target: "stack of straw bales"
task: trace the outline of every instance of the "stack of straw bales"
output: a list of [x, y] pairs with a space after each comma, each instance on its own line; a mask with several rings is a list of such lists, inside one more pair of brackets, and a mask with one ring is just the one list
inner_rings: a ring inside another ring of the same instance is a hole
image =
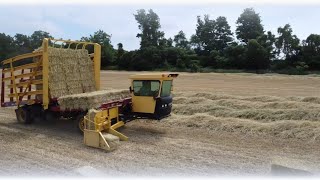
[[99, 108], [101, 104], [108, 102], [125, 98], [130, 96], [129, 90], [100, 90], [102, 91], [97, 91], [86, 93], [76, 94], [63, 96], [59, 98], [58, 99], [59, 104], [61, 109], [63, 110], [70, 109], [78, 109], [87, 110], [93, 108]]
[[56, 98], [60, 97], [64, 95], [69, 95], [82, 93], [95, 91], [94, 70], [93, 63], [88, 54], [88, 51], [84, 49], [72, 49], [48, 48], [49, 72], [49, 88], [51, 96]]
[[109, 101], [118, 100], [130, 96], [129, 91], [127, 90], [108, 90], [96, 91], [94, 73], [94, 65], [86, 49], [74, 49], [52, 48], [48, 48], [49, 72], [49, 89], [51, 97], [58, 98], [58, 101], [62, 110], [71, 109], [78, 109], [87, 110], [93, 108], [98, 108], [101, 104]]

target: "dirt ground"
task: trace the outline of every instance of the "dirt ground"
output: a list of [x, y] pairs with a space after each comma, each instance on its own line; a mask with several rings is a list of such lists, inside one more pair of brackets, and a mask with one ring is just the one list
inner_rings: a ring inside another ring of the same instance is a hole
[[[174, 82], [174, 107], [172, 116], [160, 121], [138, 120], [127, 123], [120, 131], [131, 139], [126, 142], [122, 142], [117, 150], [109, 153], [83, 145], [82, 137], [74, 126], [73, 121], [63, 120], [52, 122], [38, 122], [28, 126], [17, 123], [15, 117], [13, 108], [0, 108], [0, 175], [5, 176], [108, 176], [112, 175], [121, 176], [188, 176], [251, 175], [270, 175], [271, 164], [276, 163], [306, 170], [318, 175], [320, 171], [320, 149], [318, 132], [320, 132], [320, 100], [320, 78], [315, 75], [304, 76], [236, 74], [208, 73], [204, 74], [194, 73], [181, 73], [179, 78]], [[129, 87], [128, 76], [137, 72], [102, 71], [102, 88], [110, 88], [121, 89]]]

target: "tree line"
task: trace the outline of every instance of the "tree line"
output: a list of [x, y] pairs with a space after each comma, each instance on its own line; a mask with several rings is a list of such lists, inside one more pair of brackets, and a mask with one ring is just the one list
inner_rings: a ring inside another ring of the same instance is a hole
[[[220, 16], [216, 18], [212, 18], [208, 15], [198, 16], [194, 34], [188, 39], [182, 29], [173, 38], [165, 38], [165, 33], [161, 30], [160, 17], [151, 9], [147, 11], [143, 9], [138, 10], [133, 16], [137, 22], [139, 29], [136, 37], [140, 39], [140, 47], [138, 50], [126, 51], [122, 43], [118, 43], [116, 48], [111, 45], [111, 36], [102, 30], [97, 31], [87, 37], [82, 37], [79, 41], [87, 41], [99, 43], [102, 47], [102, 68], [124, 70], [160, 70], [181, 71], [202, 72], [213, 71], [217, 69], [244, 70], [258, 73], [271, 71], [276, 72], [294, 74], [303, 74], [307, 71], [315, 71], [320, 70], [320, 35], [316, 34], [310, 34], [305, 40], [301, 40], [294, 34], [291, 25], [287, 24], [277, 29], [277, 34], [265, 30], [262, 23], [260, 15], [252, 8], [245, 8], [236, 21], [236, 31], [232, 32], [226, 17]], [[43, 38], [47, 37], [53, 38], [48, 32], [40, 31], [36, 31], [31, 35], [16, 34], [12, 37], [0, 32], [0, 61], [19, 54], [30, 52], [40, 46]]]

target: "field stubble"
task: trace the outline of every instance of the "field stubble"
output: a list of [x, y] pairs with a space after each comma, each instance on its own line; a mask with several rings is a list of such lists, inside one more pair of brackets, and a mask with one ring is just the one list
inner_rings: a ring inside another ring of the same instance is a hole
[[[88, 147], [82, 144], [82, 136], [76, 134], [77, 130], [72, 128], [73, 123], [69, 121], [60, 121], [52, 124], [40, 123], [27, 126], [16, 123], [13, 109], [0, 109], [0, 153], [0, 175], [78, 175], [82, 176], [101, 175], [155, 175], [159, 176], [168, 175], [197, 175], [208, 176], [226, 174], [231, 175], [248, 174], [269, 175], [271, 164], [276, 161], [289, 164], [297, 164], [298, 168], [304, 169], [319, 174], [320, 170], [320, 155], [319, 151], [320, 131], [320, 116], [319, 112], [320, 82], [319, 78], [315, 76], [259, 75], [245, 74], [224, 74], [210, 73], [206, 74], [188, 73], [182, 73], [174, 83], [174, 104], [172, 116], [160, 121], [138, 120], [129, 123], [120, 131], [131, 138], [128, 142], [121, 142], [119, 149], [110, 153]], [[126, 89], [130, 86], [128, 76], [137, 72], [102, 71], [102, 88]]]

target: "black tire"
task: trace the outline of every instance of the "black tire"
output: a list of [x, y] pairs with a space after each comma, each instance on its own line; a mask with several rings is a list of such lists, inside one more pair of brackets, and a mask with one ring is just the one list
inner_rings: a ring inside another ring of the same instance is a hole
[[74, 121], [75, 125], [77, 128], [80, 134], [83, 134], [84, 132], [84, 116], [87, 114], [85, 113], [81, 113], [76, 116]]
[[24, 107], [19, 107], [19, 108], [15, 110], [16, 116], [17, 119], [19, 123], [27, 124], [31, 124], [33, 121], [33, 119], [31, 113], [31, 109], [27, 106], [22, 106]]

